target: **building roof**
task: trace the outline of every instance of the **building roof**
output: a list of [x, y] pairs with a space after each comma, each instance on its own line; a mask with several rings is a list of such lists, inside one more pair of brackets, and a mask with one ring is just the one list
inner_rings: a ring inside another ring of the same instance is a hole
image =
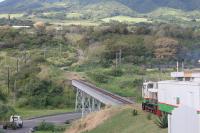
[[188, 78], [186, 77], [190, 78], [194, 77], [195, 78], [200, 78], [200, 72], [194, 71], [185, 71], [183, 72], [173, 72], [171, 73], [171, 77], [176, 78], [181, 77], [185, 77]]

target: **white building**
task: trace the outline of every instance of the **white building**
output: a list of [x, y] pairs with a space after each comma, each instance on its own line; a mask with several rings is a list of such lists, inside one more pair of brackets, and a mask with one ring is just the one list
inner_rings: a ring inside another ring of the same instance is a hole
[[173, 72], [175, 73], [171, 73], [171, 77], [175, 78], [173, 79], [175, 80], [163, 81], [158, 82], [158, 100], [159, 110], [166, 112], [169, 114], [169, 133], [200, 133], [200, 73], [196, 72]]
[[32, 27], [28, 26], [12, 26], [12, 28], [17, 29], [30, 28]]

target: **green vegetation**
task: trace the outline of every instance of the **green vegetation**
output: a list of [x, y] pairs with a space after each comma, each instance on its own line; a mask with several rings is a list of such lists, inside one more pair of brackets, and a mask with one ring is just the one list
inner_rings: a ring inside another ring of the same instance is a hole
[[[90, 1], [86, 0], [82, 1], [58, 1], [50, 3], [46, 1], [38, 3], [38, 0], [34, 0], [34, 3], [27, 1], [23, 1], [19, 4], [15, 0], [11, 6], [13, 11], [8, 11], [12, 14], [0, 13], [0, 111], [0, 121], [5, 121], [11, 114], [18, 114], [24, 118], [29, 118], [68, 112], [73, 111], [75, 100], [75, 92], [71, 84], [71, 79], [83, 79], [99, 87], [114, 93], [134, 100], [140, 103], [142, 99], [141, 96], [141, 89], [142, 83], [146, 80], [156, 81], [162, 79], [169, 79], [169, 72], [176, 70], [176, 61], [184, 61], [187, 68], [192, 68], [198, 64], [200, 49], [199, 45], [200, 37], [200, 11], [192, 11], [188, 12], [180, 10], [168, 8], [160, 8], [149, 13], [139, 14], [132, 9], [145, 11], [157, 6], [149, 5], [149, 8], [137, 9], [131, 1], [124, 2], [120, 0], [110, 1]], [[155, 116], [131, 109], [126, 109], [106, 121], [88, 133], [131, 133], [135, 131], [142, 133], [149, 131], [149, 133], [166, 133], [167, 129], [162, 129], [167, 127], [167, 118], [164, 114], [162, 118], [156, 119]], [[41, 122], [36, 133], [63, 132], [67, 126], [63, 125], [59, 126], [44, 122]], [[18, 29], [10, 27], [13, 25], [24, 25], [31, 27]], [[6, 7], [1, 6], [0, 12], [6, 10]], [[19, 13], [25, 11], [30, 10], [25, 14]], [[24, 4], [24, 6], [19, 5]]]
[[15, 113], [14, 107], [13, 109], [11, 106], [3, 105], [4, 104], [0, 104], [0, 111], [1, 109], [0, 116], [0, 121], [3, 122], [1, 121], [6, 121], [7, 119], [8, 118]]
[[54, 131], [55, 127], [55, 125], [51, 123], [48, 123], [44, 121], [42, 122], [37, 126], [37, 130], [42, 131]]
[[152, 22], [147, 20], [149, 19], [145, 18], [140, 18], [125, 16], [113, 16], [115, 17], [105, 18], [101, 20], [105, 22], [115, 21], [129, 23], [135, 23], [146, 22], [150, 22], [148, 23]]
[[[75, 94], [72, 88], [70, 80], [79, 78], [87, 80], [102, 88], [125, 97], [128, 97], [139, 102], [141, 101], [141, 93], [140, 89], [144, 80], [151, 80], [155, 81], [161, 79], [169, 79], [169, 74], [176, 66], [176, 61], [184, 59], [187, 64], [191, 65], [198, 60], [199, 47], [196, 45], [199, 40], [199, 31], [195, 29], [182, 27], [177, 25], [159, 24], [150, 23], [148, 24], [129, 24], [112, 21], [112, 22], [103, 24], [96, 26], [85, 26], [75, 25], [58, 27], [40, 22], [35, 23], [33, 27], [25, 30], [19, 29], [14, 29], [8, 26], [0, 27], [0, 81], [0, 93], [3, 103], [15, 108], [17, 112], [26, 118], [38, 115], [42, 110], [48, 111], [48, 114], [70, 110], [74, 107]], [[190, 57], [185, 55], [186, 52], [191, 53]], [[34, 112], [28, 112], [31, 108]]]
[[159, 71], [155, 70], [154, 72], [150, 72], [146, 71], [145, 70], [138, 67], [126, 66], [124, 66], [116, 72], [115, 68], [107, 69], [109, 68], [99, 69], [95, 69], [91, 71], [87, 72], [87, 76], [88, 76], [90, 81], [94, 81], [92, 82], [99, 87], [106, 89], [116, 94], [118, 94], [125, 97], [133, 97], [139, 101], [141, 100], [141, 93], [140, 89], [144, 80], [159, 80], [159, 78], [164, 79], [168, 79], [169, 77], [169, 73], [160, 73], [159, 75]]
[[94, 129], [90, 131], [86, 132], [89, 133], [103, 133], [101, 132], [108, 133], [132, 133], [137, 131], [137, 133], [146, 133], [148, 130], [148, 133], [167, 133], [167, 129], [160, 129], [154, 122], [155, 117], [151, 120], [148, 120], [145, 118], [147, 114], [142, 113], [144, 112], [139, 112], [139, 114], [135, 116], [133, 116], [131, 112], [132, 112], [131, 109], [126, 109], [126, 110], [121, 112], [107, 120], [102, 124], [98, 126]]
[[71, 112], [74, 110], [72, 109], [67, 108], [57, 109], [42, 109], [26, 108], [15, 108], [15, 109], [17, 113], [18, 114], [19, 114], [25, 119], [36, 117], [38, 117], [48, 115], [52, 115], [62, 113]]
[[17, 14], [0, 14], [0, 18], [8, 18], [9, 15], [10, 17], [11, 18], [21, 18], [24, 14], [19, 13]]
[[168, 126], [168, 114], [163, 113], [162, 116], [155, 120], [155, 124], [156, 123], [158, 127], [163, 128], [167, 128]]
[[48, 132], [56, 133], [54, 132], [59, 133], [64, 132], [66, 128], [66, 125], [60, 125], [58, 126], [51, 123], [48, 123], [44, 121], [40, 123], [39, 123], [37, 127], [36, 128], [37, 132], [36, 130], [36, 133], [39, 132], [40, 133], [40, 132], [42, 133], [45, 132], [43, 133]]
[[138, 112], [135, 108], [132, 113], [133, 116], [137, 116], [138, 114]]

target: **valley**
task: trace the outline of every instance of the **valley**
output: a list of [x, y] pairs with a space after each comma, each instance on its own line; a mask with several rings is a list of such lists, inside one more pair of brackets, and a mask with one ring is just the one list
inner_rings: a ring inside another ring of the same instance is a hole
[[[142, 111], [141, 104], [143, 102], [142, 91], [143, 82], [148, 81], [154, 81], [167, 80], [171, 79], [170, 72], [176, 71], [178, 61], [182, 66], [181, 70], [187, 70], [199, 68], [200, 50], [200, 3], [196, 0], [189, 2], [178, 0], [171, 1], [145, 0], [140, 1], [136, 0], [113, 0], [111, 1], [103, 0], [6, 0], [0, 3], [0, 113], [0, 123], [3, 123], [9, 119], [10, 115], [17, 114], [26, 119], [42, 117], [39, 122], [35, 125], [30, 124], [30, 128], [38, 127], [36, 133], [64, 132], [77, 133], [83, 132], [94, 133], [131, 133], [135, 131], [138, 133], [166, 133], [168, 129], [164, 129], [158, 124], [163, 122], [155, 115]], [[55, 116], [75, 111], [77, 102], [77, 90], [72, 84], [72, 80], [80, 80], [92, 84], [113, 94], [120, 96], [135, 102], [134, 106], [127, 106], [117, 108], [102, 104], [102, 111], [90, 114], [77, 121], [73, 122], [65, 115], [61, 125], [56, 123], [57, 119], [53, 120], [56, 124], [41, 121], [44, 116]]]

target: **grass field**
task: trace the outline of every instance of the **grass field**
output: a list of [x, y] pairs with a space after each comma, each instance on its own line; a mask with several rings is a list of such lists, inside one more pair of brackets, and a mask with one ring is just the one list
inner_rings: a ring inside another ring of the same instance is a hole
[[68, 13], [67, 16], [67, 18], [72, 19], [80, 19], [81, 17], [82, 15], [83, 17], [83, 14], [77, 13]]
[[[153, 22], [147, 19], [149, 18], [137, 17], [122, 16], [118, 16], [106, 18], [99, 20], [98, 19], [95, 21], [91, 20], [87, 20], [77, 19], [76, 21], [76, 18], [80, 18], [81, 16], [81, 14], [75, 13], [69, 13], [68, 15], [67, 13], [67, 18], [71, 18], [68, 20], [58, 20], [60, 21], [49, 19], [33, 18], [35, 21], [42, 21], [57, 25], [62, 25], [66, 26], [70, 25], [74, 25], [91, 26], [97, 26], [101, 24], [103, 22], [109, 23], [111, 21], [116, 21], [130, 23], [137, 23], [144, 22], [149, 23]], [[74, 20], [72, 19], [73, 17], [74, 19]]]
[[61, 25], [67, 26], [70, 25], [75, 25], [90, 26], [96, 26], [100, 24], [98, 22], [94, 22], [89, 20], [66, 20], [64, 21], [56, 22], [52, 22], [52, 24]]
[[51, 19], [37, 18], [32, 18], [32, 20], [37, 21], [41, 21], [46, 22], [51, 24], [60, 25], [66, 26], [70, 25], [74, 25], [89, 26], [97, 26], [102, 23], [99, 21], [95, 22], [97, 21], [87, 20], [80, 20], [82, 19], [78, 20], [59, 20]]
[[16, 112], [24, 118], [26, 119], [29, 118], [42, 116], [47, 115], [51, 115], [55, 114], [62, 113], [72, 112], [74, 110], [72, 109], [66, 109], [68, 108], [62, 109], [32, 109], [20, 108], [16, 108]]
[[0, 14], [0, 18], [8, 18], [8, 15], [10, 15], [11, 18], [19, 18], [23, 16], [24, 14]]
[[[131, 97], [140, 102], [141, 98], [141, 92], [142, 82], [146, 80], [147, 81], [157, 81], [161, 79], [169, 79], [171, 70], [170, 70], [166, 72], [162, 72], [162, 73], [155, 69], [151, 70], [143, 70], [137, 67], [133, 67], [124, 65], [125, 66], [121, 67], [123, 71], [123, 74], [120, 76], [113, 76], [109, 74], [113, 70], [109, 68], [107, 69], [105, 69], [99, 68], [91, 70], [91, 68], [89, 73], [92, 73], [96, 76], [95, 77], [90, 75], [90, 74], [87, 75], [88, 80], [93, 82], [96, 86], [102, 88], [119, 95], [126, 97]], [[106, 77], [106, 82], [100, 82], [99, 79], [102, 75], [99, 73], [101, 73], [105, 76], [103, 78], [105, 79]]]
[[152, 115], [152, 120], [148, 120], [147, 117], [147, 113], [145, 113], [141, 111], [140, 110], [139, 115], [135, 116], [132, 115], [132, 113], [131, 109], [125, 109], [127, 110], [123, 111], [107, 120], [96, 128], [90, 131], [84, 133], [167, 133], [167, 129], [161, 129], [154, 123], [155, 119]]
[[122, 22], [133, 23], [148, 22], [152, 22], [150, 21], [146, 18], [141, 18], [143, 17], [139, 18], [132, 17], [126, 16], [116, 16], [114, 17], [106, 18], [102, 19], [102, 21], [107, 22], [107, 23], [111, 21], [117, 21]]

